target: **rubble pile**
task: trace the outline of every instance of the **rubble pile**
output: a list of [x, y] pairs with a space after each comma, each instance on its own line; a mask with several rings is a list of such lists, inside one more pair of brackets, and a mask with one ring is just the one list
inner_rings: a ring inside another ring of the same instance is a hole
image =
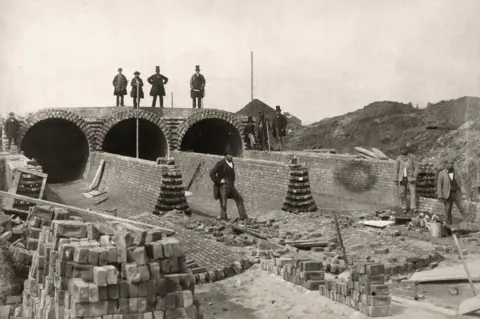
[[283, 203], [282, 210], [293, 213], [310, 212], [316, 212], [318, 208], [312, 196], [310, 186], [308, 173], [309, 173], [307, 168], [299, 164], [290, 164], [289, 167], [289, 175], [290, 173], [287, 195]]
[[181, 211], [188, 215], [190, 214], [190, 210], [186, 198], [185, 193], [185, 189], [183, 185], [182, 179], [182, 175], [180, 169], [174, 165], [167, 165], [162, 174], [162, 182], [159, 196], [156, 203], [153, 213], [158, 214], [164, 214], [170, 211], [175, 210]]
[[24, 319], [51, 318], [101, 318], [105, 319], [136, 318], [201, 318], [198, 301], [194, 297], [194, 284], [191, 273], [187, 272], [187, 264], [183, 249], [176, 239], [169, 237], [164, 238], [159, 230], [144, 231], [131, 225], [116, 223], [113, 227], [115, 235], [101, 234], [93, 224], [70, 220], [53, 220], [51, 228], [43, 226], [38, 241], [38, 247], [33, 257], [29, 275], [24, 285], [22, 312]]
[[363, 313], [371, 317], [384, 317], [392, 315], [390, 310], [391, 301], [390, 290], [387, 284], [385, 284], [385, 268], [383, 264], [359, 264], [352, 267], [350, 272], [346, 272], [337, 279], [327, 280], [324, 285], [319, 287], [320, 294], [329, 298], [337, 302], [342, 303]]

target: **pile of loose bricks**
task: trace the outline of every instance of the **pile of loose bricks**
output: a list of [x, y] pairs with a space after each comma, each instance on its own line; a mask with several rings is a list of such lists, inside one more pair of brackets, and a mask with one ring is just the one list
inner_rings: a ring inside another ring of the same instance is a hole
[[112, 226], [114, 235], [102, 234], [93, 224], [72, 220], [54, 220], [51, 227], [43, 226], [38, 242], [38, 248], [33, 257], [29, 275], [24, 285], [22, 313], [24, 319], [63, 318], [141, 319], [201, 318], [198, 300], [194, 298], [194, 287], [193, 276], [187, 269], [185, 254], [179, 242], [175, 238], [163, 236], [160, 230], [143, 231], [128, 224], [117, 224]]
[[383, 264], [373, 263], [364, 263], [351, 266], [338, 279], [326, 280], [325, 277], [324, 264], [320, 261], [301, 259], [297, 259], [289, 257], [282, 257], [273, 259], [261, 259], [261, 268], [280, 276], [285, 280], [297, 285], [301, 285], [307, 289], [312, 290], [318, 290], [321, 295], [329, 298], [337, 302], [342, 303], [363, 313], [371, 317], [379, 317], [390, 316], [391, 312], [390, 306], [391, 300], [389, 287], [385, 283], [385, 268]]
[[154, 214], [164, 214], [170, 211], [174, 210], [178, 210], [183, 212], [186, 214], [190, 214], [190, 210], [186, 199], [184, 186], [183, 185], [182, 175], [180, 170], [177, 166], [173, 165], [166, 165], [162, 172], [162, 180], [160, 192], [157, 202], [154, 209]]
[[307, 212], [314, 212], [318, 210], [318, 208], [312, 196], [311, 191], [309, 179], [309, 173], [307, 168], [299, 164], [289, 164], [289, 172], [290, 176], [289, 179], [287, 195], [283, 203], [282, 210], [294, 213]]

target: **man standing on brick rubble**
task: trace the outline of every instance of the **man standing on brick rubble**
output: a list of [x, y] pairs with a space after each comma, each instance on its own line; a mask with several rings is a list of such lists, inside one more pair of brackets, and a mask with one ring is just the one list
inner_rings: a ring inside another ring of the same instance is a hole
[[9, 113], [9, 117], [5, 122], [5, 132], [7, 139], [7, 150], [10, 151], [11, 147], [12, 140], [18, 148], [17, 140], [18, 136], [19, 124], [18, 120], [15, 118], [15, 114], [12, 112]]
[[198, 109], [202, 108], [202, 99], [204, 98], [206, 81], [204, 77], [200, 72], [200, 66], [196, 64], [195, 69], [195, 73], [191, 78], [190, 83], [192, 103], [193, 108], [196, 108], [197, 106], [196, 100], [198, 99]]
[[452, 222], [452, 213], [453, 204], [454, 202], [463, 218], [466, 212], [464, 201], [466, 198], [466, 188], [465, 190], [463, 179], [460, 173], [456, 172], [454, 168], [455, 159], [447, 159], [445, 162], [445, 168], [439, 174], [437, 182], [437, 198], [444, 204], [446, 217], [446, 223], [451, 226]]
[[255, 128], [252, 116], [248, 116], [248, 118], [246, 126], [244, 130], [244, 137], [246, 144], [247, 145], [249, 149], [254, 149], [255, 143]]
[[124, 75], [122, 73], [122, 68], [118, 68], [118, 74], [114, 77], [113, 82], [114, 90], [114, 94], [116, 97], [116, 106], [124, 106], [124, 95], [127, 95], [127, 89], [128, 81]]
[[277, 105], [276, 108], [276, 115], [273, 120], [272, 122], [272, 126], [273, 136], [275, 139], [277, 146], [280, 144], [280, 150], [283, 150], [283, 137], [286, 136], [286, 132], [287, 120], [285, 116], [281, 113], [281, 109], [279, 105]]
[[260, 146], [260, 149], [263, 151], [268, 150], [268, 142], [269, 144], [268, 137], [268, 125], [269, 125], [268, 121], [265, 117], [265, 113], [261, 110], [259, 113], [259, 119], [257, 125], [257, 135]]
[[244, 220], [248, 217], [246, 213], [242, 196], [240, 195], [235, 186], [235, 169], [233, 161], [233, 152], [230, 147], [227, 147], [225, 151], [225, 158], [217, 162], [210, 172], [210, 177], [214, 184], [214, 198], [220, 200], [220, 219], [229, 220], [226, 212], [227, 208], [227, 202], [228, 198], [232, 198], [236, 202], [240, 220]]
[[153, 97], [152, 103], [152, 107], [155, 107], [157, 95], [159, 98], [159, 103], [161, 108], [165, 107], [164, 106], [164, 101], [163, 97], [167, 94], [165, 94], [165, 89], [164, 85], [168, 83], [168, 78], [161, 74], [160, 73], [160, 67], [156, 65], [156, 73], [148, 78], [148, 82], [152, 85], [152, 87], [149, 95]]
[[[397, 158], [396, 163], [396, 179], [395, 181], [400, 190], [400, 196], [402, 203], [402, 208], [404, 213], [407, 213], [411, 208], [415, 214], [417, 212], [416, 189], [416, 182], [419, 172], [418, 168], [418, 164], [414, 155], [409, 153], [407, 147], [401, 147], [401, 155]], [[410, 206], [408, 200], [407, 190], [409, 190], [410, 196]]]
[[[135, 76], [131, 83], [132, 88], [131, 95], [133, 99], [134, 106], [135, 108], [140, 107], [140, 99], [144, 99], [143, 84], [143, 80], [139, 77], [140, 73], [141, 72], [137, 71], [134, 74]], [[138, 99], [137, 96], [137, 89], [138, 91]]]

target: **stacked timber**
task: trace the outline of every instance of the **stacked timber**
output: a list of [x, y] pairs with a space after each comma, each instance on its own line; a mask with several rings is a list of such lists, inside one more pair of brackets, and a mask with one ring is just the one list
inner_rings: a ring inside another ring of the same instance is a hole
[[185, 189], [183, 185], [182, 175], [180, 170], [177, 166], [173, 165], [166, 165], [162, 173], [162, 180], [160, 192], [154, 211], [155, 214], [163, 214], [170, 211], [175, 210], [181, 211], [188, 215], [191, 213], [189, 208], [185, 194]]
[[126, 318], [168, 318], [201, 318], [198, 301], [194, 297], [194, 286], [191, 274], [187, 272], [186, 257], [180, 244], [175, 238], [164, 238], [158, 229], [146, 231], [123, 224], [116, 224], [115, 235], [101, 235], [93, 224], [76, 221], [58, 221], [54, 220], [51, 228], [44, 227], [40, 235], [38, 248], [33, 258], [29, 276], [24, 285], [22, 313], [24, 319], [97, 318], [117, 319]]
[[429, 198], [436, 198], [436, 174], [435, 169], [433, 164], [429, 163], [427, 164], [423, 164], [419, 165], [419, 172], [416, 184], [418, 196]]
[[287, 195], [283, 203], [282, 210], [294, 213], [307, 212], [314, 212], [318, 210], [318, 208], [312, 196], [309, 180], [308, 169], [300, 164], [289, 164], [289, 179]]
[[269, 259], [261, 259], [261, 268], [282, 277], [282, 279], [297, 285], [301, 285], [307, 289], [312, 290], [318, 290], [320, 286], [325, 285], [325, 279], [324, 272], [322, 269], [322, 262], [304, 259], [296, 259], [289, 257], [279, 257], [281, 258]]
[[391, 299], [389, 287], [385, 283], [385, 268], [383, 264], [360, 264], [352, 267], [351, 272], [346, 272], [340, 276], [341, 278], [326, 281], [324, 286], [320, 286], [319, 291], [322, 296], [325, 296], [337, 302], [342, 303], [355, 309], [371, 317], [383, 317], [390, 316], [391, 312]]

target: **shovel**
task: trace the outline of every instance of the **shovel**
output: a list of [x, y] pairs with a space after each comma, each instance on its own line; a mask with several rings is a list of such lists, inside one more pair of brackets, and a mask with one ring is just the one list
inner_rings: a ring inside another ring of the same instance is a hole
[[458, 313], [462, 315], [472, 313], [480, 310], [480, 297], [476, 293], [474, 285], [472, 280], [465, 260], [464, 259], [457, 237], [454, 230], [452, 228], [452, 236], [459, 253], [461, 259], [472, 291], [474, 297], [462, 301], [459, 306]]

